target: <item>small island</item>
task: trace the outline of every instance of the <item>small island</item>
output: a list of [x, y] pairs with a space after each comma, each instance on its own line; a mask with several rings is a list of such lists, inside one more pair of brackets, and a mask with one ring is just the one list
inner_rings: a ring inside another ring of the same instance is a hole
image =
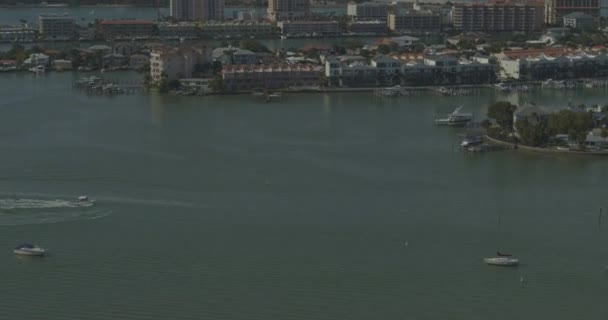
[[608, 105], [588, 107], [582, 104], [577, 106], [571, 105], [558, 110], [553, 110], [531, 103], [519, 108], [507, 101], [499, 101], [489, 106], [487, 114], [488, 119], [483, 120], [480, 125], [486, 130], [487, 139], [490, 143], [503, 145], [525, 150], [541, 152], [608, 155]]

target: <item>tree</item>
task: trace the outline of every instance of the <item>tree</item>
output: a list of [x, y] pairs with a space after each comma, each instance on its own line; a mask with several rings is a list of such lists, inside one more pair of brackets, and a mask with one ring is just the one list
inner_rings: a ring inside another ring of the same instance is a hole
[[209, 87], [213, 92], [217, 93], [221, 93], [225, 90], [224, 85], [222, 77], [218, 75], [214, 79], [209, 82]]
[[518, 107], [506, 101], [499, 101], [489, 106], [487, 114], [488, 118], [496, 120], [496, 123], [501, 126], [504, 130], [511, 131], [513, 126], [513, 115], [517, 108]]
[[387, 54], [391, 52], [391, 50], [390, 46], [383, 44], [379, 46], [378, 47], [378, 52], [382, 54]]
[[241, 41], [240, 46], [242, 49], [249, 50], [253, 52], [269, 52], [269, 49], [265, 46], [259, 42], [252, 40], [245, 40]]
[[486, 130], [486, 131], [490, 128], [492, 124], [490, 120], [487, 119], [483, 120], [480, 124], [480, 126]]

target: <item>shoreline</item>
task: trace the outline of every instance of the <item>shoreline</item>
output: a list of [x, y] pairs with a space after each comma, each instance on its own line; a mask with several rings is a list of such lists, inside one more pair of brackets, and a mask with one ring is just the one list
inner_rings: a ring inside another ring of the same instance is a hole
[[604, 156], [608, 156], [608, 151], [586, 151], [564, 150], [553, 149], [547, 148], [543, 148], [527, 146], [515, 143], [508, 142], [496, 139], [491, 137], [486, 134], [485, 137], [490, 144], [505, 146], [509, 147], [509, 149], [522, 150], [528, 152], [548, 154], [559, 155], [581, 155]]

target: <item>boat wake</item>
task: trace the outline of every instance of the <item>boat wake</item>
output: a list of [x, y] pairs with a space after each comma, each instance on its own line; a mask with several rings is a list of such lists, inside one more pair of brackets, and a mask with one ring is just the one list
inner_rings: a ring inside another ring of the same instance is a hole
[[102, 218], [111, 214], [113, 210], [107, 209], [100, 209], [86, 208], [71, 210], [50, 210], [48, 209], [24, 210], [17, 213], [13, 210], [12, 212], [0, 211], [0, 226], [12, 226], [38, 224], [49, 224], [74, 221], [91, 220]]
[[71, 201], [63, 200], [53, 200], [31, 199], [0, 199], [0, 210], [8, 210], [31, 209], [42, 209], [65, 208], [71, 208], [90, 207], [95, 204], [92, 202]]

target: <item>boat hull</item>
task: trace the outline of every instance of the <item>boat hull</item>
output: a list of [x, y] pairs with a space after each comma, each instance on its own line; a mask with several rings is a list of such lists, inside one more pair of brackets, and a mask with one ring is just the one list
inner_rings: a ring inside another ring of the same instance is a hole
[[47, 252], [43, 249], [35, 249], [37, 250], [31, 249], [15, 249], [14, 252], [16, 255], [23, 256], [44, 256], [46, 253]]
[[486, 258], [485, 257], [484, 262], [489, 265], [500, 266], [509, 266], [511, 267], [519, 265], [519, 260], [514, 258], [504, 257], [496, 257], [494, 258]]

